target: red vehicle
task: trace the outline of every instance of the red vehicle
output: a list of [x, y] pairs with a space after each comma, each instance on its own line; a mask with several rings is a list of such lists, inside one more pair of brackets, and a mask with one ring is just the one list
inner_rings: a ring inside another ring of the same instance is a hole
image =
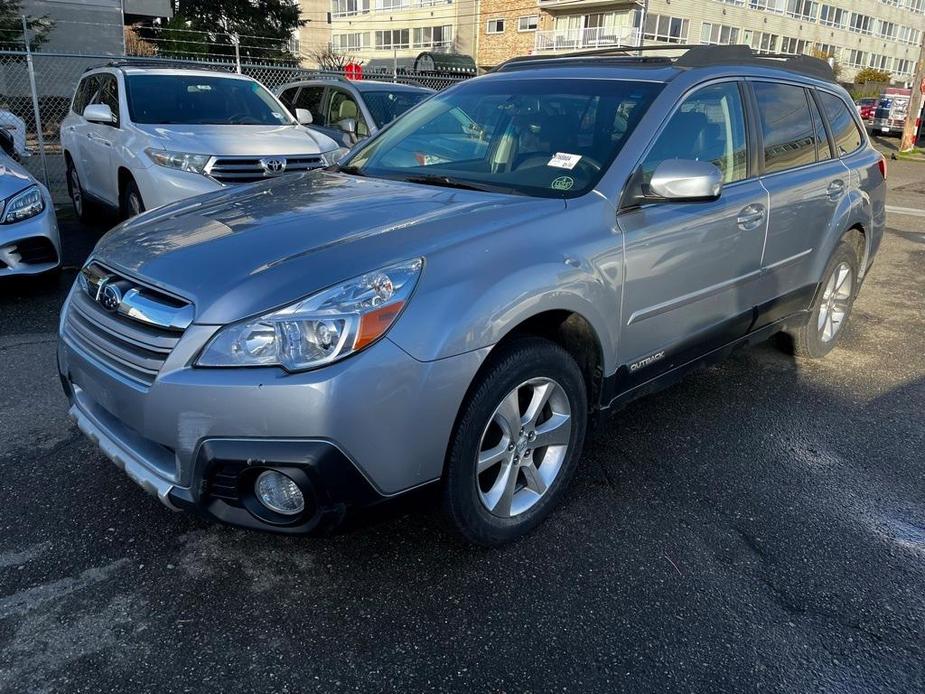
[[862, 98], [855, 101], [860, 116], [863, 121], [868, 121], [873, 119], [879, 99], [875, 97], [871, 98]]

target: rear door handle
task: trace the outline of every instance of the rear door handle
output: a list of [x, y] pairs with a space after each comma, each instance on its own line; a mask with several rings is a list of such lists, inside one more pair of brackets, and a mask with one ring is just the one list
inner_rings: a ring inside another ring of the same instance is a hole
[[844, 181], [840, 179], [836, 179], [830, 183], [827, 189], [827, 196], [831, 199], [835, 200], [842, 196], [845, 189], [845, 185]]
[[765, 219], [765, 209], [763, 205], [757, 204], [750, 204], [741, 210], [737, 218], [737, 223], [740, 228], [747, 231], [755, 229], [761, 226]]

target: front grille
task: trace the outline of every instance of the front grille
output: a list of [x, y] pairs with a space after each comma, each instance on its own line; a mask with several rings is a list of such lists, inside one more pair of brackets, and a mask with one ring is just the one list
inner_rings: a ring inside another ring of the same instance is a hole
[[[77, 348], [124, 376], [141, 385], [148, 386], [152, 384], [167, 358], [181, 338], [183, 330], [166, 328], [135, 320], [117, 311], [109, 311], [91, 297], [82, 287], [78, 286], [72, 296], [65, 319], [65, 335]], [[163, 303], [167, 305], [176, 304], [176, 299], [163, 295]], [[148, 297], [158, 296], [158, 292], [145, 287], [143, 290]], [[131, 281], [115, 276], [111, 276], [121, 284]]]
[[40, 264], [56, 262], [58, 258], [56, 250], [51, 240], [45, 237], [31, 237], [15, 242], [15, 248], [20, 257], [21, 262], [27, 264]]
[[[325, 163], [320, 155], [302, 155], [291, 157], [219, 157], [214, 159], [207, 168], [207, 173], [214, 179], [225, 184], [232, 184], [252, 182], [270, 179], [286, 173], [302, 172], [323, 167]], [[285, 162], [284, 168], [280, 172], [271, 173], [264, 164], [270, 161]]]

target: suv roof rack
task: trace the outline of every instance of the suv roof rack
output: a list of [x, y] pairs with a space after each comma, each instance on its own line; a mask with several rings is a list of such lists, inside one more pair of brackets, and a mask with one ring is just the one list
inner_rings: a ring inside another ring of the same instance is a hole
[[229, 67], [233, 68], [233, 64], [216, 64], [213, 66], [209, 64], [199, 64], [191, 65], [182, 59], [171, 59], [167, 58], [161, 59], [144, 58], [142, 59], [122, 59], [110, 61], [106, 63], [88, 66], [84, 71], [85, 72], [96, 69], [103, 68], [159, 67], [173, 69], [206, 70], [225, 72], [229, 72]]
[[[499, 65], [494, 71], [509, 71], [544, 64], [592, 65], [601, 63], [604, 58], [608, 62], [646, 64], [668, 64], [684, 68], [692, 68], [722, 65], [749, 65], [782, 69], [827, 81], [836, 82], [835, 74], [827, 61], [813, 56], [760, 53], [745, 45], [703, 45], [670, 44], [638, 47], [615, 47], [548, 56], [534, 55], [513, 58]], [[645, 55], [657, 51], [683, 51], [678, 57]]]

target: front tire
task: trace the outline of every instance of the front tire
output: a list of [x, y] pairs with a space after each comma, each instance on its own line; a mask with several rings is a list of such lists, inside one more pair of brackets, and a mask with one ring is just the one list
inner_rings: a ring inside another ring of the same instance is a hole
[[562, 347], [541, 338], [521, 338], [499, 349], [486, 369], [479, 375], [462, 408], [450, 445], [443, 487], [444, 510], [453, 528], [470, 542], [485, 546], [497, 546], [519, 538], [540, 524], [562, 500], [577, 466], [584, 440], [588, 410], [586, 385], [578, 364]]
[[841, 341], [859, 286], [859, 261], [855, 247], [843, 237], [836, 248], [825, 269], [820, 287], [814, 300], [808, 320], [802, 325], [789, 333], [791, 338], [791, 351], [795, 356], [809, 358], [823, 358]]
[[88, 201], [85, 194], [76, 168], [72, 160], [68, 157], [66, 170], [68, 189], [72, 204], [75, 214], [81, 222], [85, 222], [89, 221], [89, 216]]
[[121, 208], [122, 219], [129, 219], [142, 213], [145, 211], [145, 206], [141, 195], [135, 180], [129, 179], [122, 193]]

